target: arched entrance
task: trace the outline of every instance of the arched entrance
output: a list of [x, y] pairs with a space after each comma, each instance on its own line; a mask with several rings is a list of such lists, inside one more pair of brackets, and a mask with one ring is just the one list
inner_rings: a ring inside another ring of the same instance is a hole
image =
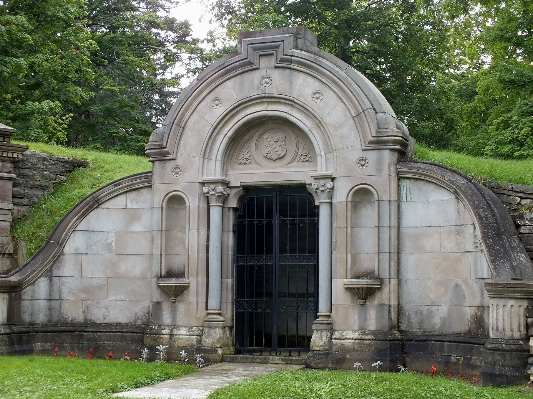
[[250, 190], [241, 202], [236, 218], [235, 293], [235, 340], [237, 353], [266, 353], [278, 355], [295, 351], [305, 351], [309, 349], [312, 333], [312, 325], [317, 316], [318, 230], [318, 209], [311, 194], [303, 186], [290, 188], [260, 189]]

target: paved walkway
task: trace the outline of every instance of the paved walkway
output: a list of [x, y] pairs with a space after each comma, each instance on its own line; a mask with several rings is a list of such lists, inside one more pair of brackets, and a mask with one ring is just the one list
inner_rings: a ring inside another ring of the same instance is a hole
[[272, 364], [236, 363], [219, 363], [200, 369], [193, 373], [170, 380], [164, 381], [153, 385], [115, 394], [114, 397], [133, 398], [182, 399], [205, 399], [213, 391], [218, 388], [249, 378], [282, 369], [298, 369], [305, 366]]

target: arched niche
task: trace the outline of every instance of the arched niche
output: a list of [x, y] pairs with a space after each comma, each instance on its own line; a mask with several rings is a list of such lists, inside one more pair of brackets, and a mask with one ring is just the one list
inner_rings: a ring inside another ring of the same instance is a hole
[[348, 196], [347, 208], [347, 235], [348, 251], [347, 274], [348, 278], [357, 279], [371, 279], [379, 277], [379, 204], [377, 192], [370, 186], [365, 185], [361, 185], [354, 188]]
[[162, 223], [161, 256], [161, 277], [166, 278], [183, 278], [187, 277], [188, 271], [188, 242], [189, 220], [189, 205], [186, 196], [179, 192], [172, 192], [167, 195], [163, 201], [162, 212]]

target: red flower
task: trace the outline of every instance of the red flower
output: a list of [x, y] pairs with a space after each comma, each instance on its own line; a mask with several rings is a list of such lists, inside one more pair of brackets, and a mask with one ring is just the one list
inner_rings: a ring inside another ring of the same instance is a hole
[[94, 352], [93, 348], [90, 348], [88, 352], [88, 358], [92, 360], [93, 358], [94, 360], [94, 356], [93, 352]]
[[76, 354], [72, 351], [70, 351], [67, 357], [69, 358], [76, 357]]
[[433, 365], [435, 364], [431, 365], [430, 370], [430, 374], [432, 377], [436, 375], [437, 369], [435, 365]]
[[113, 359], [113, 355], [112, 351], [109, 351], [107, 355], [107, 358], [108, 360]]
[[56, 345], [54, 349], [54, 357], [57, 357], [58, 356], [59, 346]]

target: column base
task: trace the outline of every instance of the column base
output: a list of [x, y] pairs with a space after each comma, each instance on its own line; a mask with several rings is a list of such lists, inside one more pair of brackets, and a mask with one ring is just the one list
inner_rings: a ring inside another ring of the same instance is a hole
[[214, 310], [207, 310], [207, 315], [204, 319], [204, 326], [220, 327], [225, 321], [224, 317], [222, 317], [221, 312], [222, 311]]
[[312, 325], [313, 330], [324, 329], [332, 329], [333, 327], [333, 323], [331, 315], [331, 313], [319, 313], [317, 314], [317, 318], [313, 323], [313, 327]]
[[314, 322], [312, 327], [313, 331], [310, 346], [311, 351], [331, 351], [332, 345], [333, 321], [332, 323], [331, 313], [317, 313], [318, 318]]

